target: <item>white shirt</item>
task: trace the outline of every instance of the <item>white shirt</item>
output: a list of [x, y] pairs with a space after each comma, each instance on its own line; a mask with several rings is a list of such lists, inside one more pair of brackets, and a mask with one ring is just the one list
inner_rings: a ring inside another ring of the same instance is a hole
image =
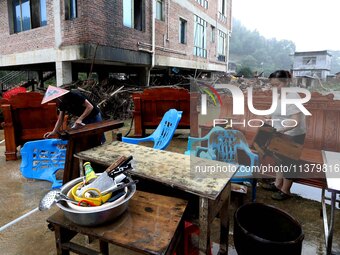
[[[279, 132], [286, 134], [290, 136], [294, 136], [301, 135], [306, 133], [306, 121], [305, 116], [297, 106], [293, 104], [288, 104], [286, 110], [286, 115], [281, 115], [281, 100], [279, 96], [279, 98], [277, 108], [271, 116], [271, 117], [273, 121], [273, 127]], [[297, 114], [298, 114], [297, 123], [296, 127], [292, 129], [285, 132], [282, 132], [285, 127], [289, 126], [293, 126], [295, 125], [295, 121], [288, 121], [288, 119], [292, 119], [291, 116]], [[298, 93], [294, 92], [291, 92], [287, 93], [286, 98], [291, 99], [301, 99], [300, 95]], [[284, 125], [282, 125], [282, 121], [284, 121]]]

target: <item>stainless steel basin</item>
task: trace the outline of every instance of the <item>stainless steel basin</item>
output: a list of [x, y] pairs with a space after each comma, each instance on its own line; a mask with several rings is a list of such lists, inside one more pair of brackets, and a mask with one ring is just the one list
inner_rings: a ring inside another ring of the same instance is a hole
[[[101, 210], [96, 207], [95, 212], [88, 212], [78, 211], [71, 208], [65, 203], [57, 203], [57, 205], [63, 212], [66, 218], [78, 225], [87, 226], [97, 226], [107, 222], [111, 221], [119, 216], [127, 209], [129, 201], [136, 191], [136, 184], [131, 184], [128, 188], [127, 194], [124, 200], [117, 204], [113, 204], [112, 206], [107, 206]], [[82, 181], [83, 177], [79, 177], [69, 182], [62, 186], [61, 191], [63, 194], [67, 195], [68, 191], [75, 185], [81, 181]], [[129, 177], [127, 177], [131, 183], [133, 180]]]

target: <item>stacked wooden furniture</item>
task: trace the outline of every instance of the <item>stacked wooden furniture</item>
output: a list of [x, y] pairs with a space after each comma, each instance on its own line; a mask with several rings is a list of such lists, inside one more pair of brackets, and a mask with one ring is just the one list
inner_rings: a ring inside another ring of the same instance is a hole
[[[310, 111], [312, 115], [306, 117], [306, 123], [307, 129], [305, 141], [301, 157], [302, 163], [318, 164], [322, 164], [323, 162], [321, 150], [340, 152], [340, 132], [338, 128], [340, 124], [340, 101], [334, 100], [333, 101], [334, 95], [322, 95], [316, 92], [313, 92], [310, 101], [303, 105]], [[232, 127], [243, 132], [247, 139], [249, 144], [252, 144], [256, 134], [257, 134], [258, 128], [247, 125], [248, 120], [253, 119], [258, 119], [258, 117], [249, 111], [247, 105], [247, 95], [245, 95], [245, 115], [232, 115], [232, 97], [225, 94], [221, 96], [223, 104], [220, 111], [219, 118], [222, 119], [228, 119], [232, 118], [233, 122], [242, 122], [245, 118], [246, 124], [245, 126], [238, 124]], [[269, 109], [272, 103], [271, 91], [264, 92], [254, 92], [253, 97], [253, 101], [255, 109]], [[312, 176], [312, 178], [306, 179], [298, 179], [295, 181], [302, 183], [319, 187], [325, 187], [325, 181], [321, 177]], [[205, 123], [198, 126], [201, 130], [201, 136], [207, 134], [212, 127], [212, 123]]]
[[44, 95], [36, 92], [29, 92], [27, 93], [20, 93], [8, 99], [3, 99], [0, 101], [1, 109], [3, 113], [4, 121], [1, 125], [4, 130], [6, 152], [5, 152], [6, 160], [17, 160], [17, 147], [28, 141], [42, 139], [44, 134], [49, 131], [52, 131], [57, 120], [57, 109], [55, 103], [40, 104]]
[[[137, 92], [132, 94], [134, 105], [135, 137], [140, 137], [145, 136], [145, 129], [153, 129], [157, 127], [165, 113], [172, 108], [183, 112], [181, 120], [178, 126], [179, 129], [188, 129], [191, 127], [190, 122], [194, 128], [198, 126], [197, 119], [198, 113], [195, 108], [191, 110], [190, 104], [190, 100], [194, 100], [195, 94], [191, 94], [188, 90], [176, 86], [166, 87], [154, 87], [146, 89], [142, 92]], [[197, 127], [194, 131], [197, 133]]]

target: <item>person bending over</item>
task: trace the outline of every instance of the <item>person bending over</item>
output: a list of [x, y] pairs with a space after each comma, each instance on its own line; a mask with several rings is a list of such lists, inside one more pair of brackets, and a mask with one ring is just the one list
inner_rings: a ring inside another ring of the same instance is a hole
[[[77, 118], [72, 128], [78, 128], [91, 123], [101, 122], [103, 120], [100, 111], [98, 107], [92, 103], [83, 95], [78, 91], [71, 91], [56, 87], [52, 86], [49, 86], [42, 101], [42, 104], [51, 101], [55, 101], [57, 105], [59, 112], [58, 118], [53, 130], [44, 134], [44, 138], [48, 138], [56, 134], [59, 130], [63, 123], [64, 118], [66, 113], [70, 114], [77, 117]], [[105, 139], [104, 134], [101, 142], [104, 143]]]

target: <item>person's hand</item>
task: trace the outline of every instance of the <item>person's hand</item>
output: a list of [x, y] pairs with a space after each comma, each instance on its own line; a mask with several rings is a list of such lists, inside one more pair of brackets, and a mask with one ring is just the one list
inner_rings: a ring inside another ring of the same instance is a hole
[[76, 125], [83, 125], [81, 126], [86, 125], [81, 121], [83, 120], [77, 119], [75, 122]]
[[273, 121], [271, 117], [269, 116], [265, 116], [264, 121], [265, 124], [272, 126]]
[[56, 133], [52, 131], [53, 132], [48, 132], [43, 135], [43, 136], [45, 139], [50, 137], [51, 136], [55, 135]]
[[276, 132], [276, 128], [272, 127], [272, 126], [267, 124], [267, 125], [262, 126], [261, 129], [262, 131], [269, 132]]
[[82, 127], [86, 125], [80, 121], [76, 120], [78, 121], [75, 121], [75, 122], [71, 128], [73, 129], [77, 129]]

